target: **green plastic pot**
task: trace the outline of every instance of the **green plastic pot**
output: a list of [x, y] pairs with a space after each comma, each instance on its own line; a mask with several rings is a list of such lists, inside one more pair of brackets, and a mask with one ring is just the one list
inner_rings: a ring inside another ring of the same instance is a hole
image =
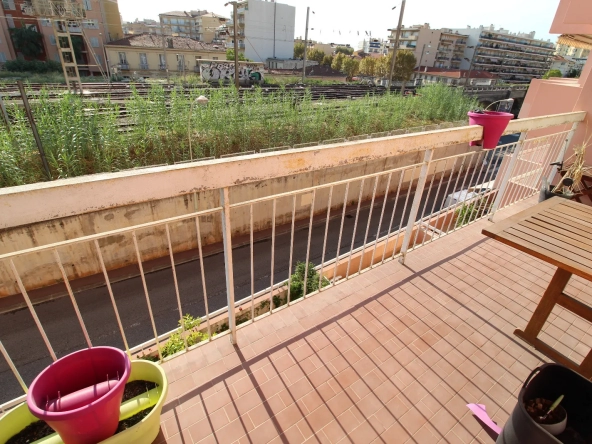
[[[160, 428], [160, 416], [168, 391], [168, 383], [165, 372], [160, 365], [146, 360], [136, 360], [131, 362], [131, 374], [128, 382], [139, 380], [144, 380], [156, 383], [158, 387], [127, 401], [121, 405], [119, 419], [124, 420], [149, 407], [154, 406], [153, 410], [139, 423], [128, 429], [101, 442], [101, 444], [140, 444], [151, 443], [158, 435]], [[7, 440], [38, 419], [31, 414], [25, 402], [0, 418], [0, 444], [4, 444]], [[36, 442], [40, 444], [64, 444], [56, 433]]]

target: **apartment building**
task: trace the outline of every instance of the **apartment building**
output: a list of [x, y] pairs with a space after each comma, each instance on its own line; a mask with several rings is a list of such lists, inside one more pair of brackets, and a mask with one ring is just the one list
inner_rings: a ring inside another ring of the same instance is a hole
[[[293, 57], [295, 24], [295, 7], [281, 3], [258, 0], [239, 1], [237, 10], [238, 40], [239, 49], [244, 52], [245, 57], [256, 62], [264, 62], [268, 59], [289, 59]], [[230, 38], [227, 44], [227, 48], [234, 48], [233, 26], [229, 26]]]
[[170, 36], [159, 36], [152, 34], [141, 34], [139, 35], [131, 35], [119, 40], [108, 43], [106, 48], [111, 68], [116, 68], [124, 76], [129, 76], [134, 73], [144, 77], [153, 77], [164, 76], [168, 67], [169, 72], [177, 74], [199, 73], [198, 60], [226, 60], [226, 50], [223, 45], [215, 45], [195, 40], [188, 37]]
[[[430, 28], [429, 22], [422, 25], [415, 25], [402, 28], [399, 40], [399, 49], [412, 51], [417, 59], [417, 66], [425, 66], [448, 69], [460, 69], [463, 55], [467, 45], [467, 35], [450, 29], [434, 29]], [[390, 29], [391, 34], [389, 38], [392, 48], [396, 35], [396, 29]]]
[[[123, 30], [118, 7], [117, 0], [79, 0], [85, 11], [85, 19], [80, 22], [81, 26], [72, 25], [69, 29], [73, 39], [81, 49], [78, 55], [81, 75], [97, 74], [101, 70], [96, 66], [90, 66], [100, 64], [103, 70], [107, 68], [104, 56], [104, 46], [107, 42], [123, 37]], [[60, 61], [54, 32], [52, 19], [34, 16], [30, 0], [3, 0], [1, 4], [2, 12], [0, 19], [0, 62], [23, 56], [15, 48], [10, 35], [10, 28], [31, 27], [41, 33], [43, 38], [43, 52], [38, 56], [38, 60], [49, 60]]]
[[165, 34], [180, 37], [188, 37], [208, 43], [210, 43], [214, 40], [217, 28], [224, 24], [228, 19], [214, 13], [203, 10], [194, 10], [190, 11], [172, 11], [160, 14], [158, 14], [163, 24]]
[[124, 35], [134, 35], [147, 33], [150, 34], [161, 34], [161, 27], [159, 22], [155, 20], [146, 19], [144, 20], [136, 20], [133, 22], [123, 22], [123, 29]]
[[473, 68], [490, 72], [496, 74], [504, 81], [510, 83], [530, 83], [531, 79], [540, 78], [548, 71], [555, 48], [554, 44], [549, 41], [535, 39], [535, 33], [512, 33], [502, 28], [497, 29], [493, 25], [486, 27], [455, 29], [459, 33], [468, 35], [467, 47], [460, 65], [463, 70]]
[[368, 54], [374, 54], [387, 55], [389, 51], [390, 43], [388, 39], [373, 38], [365, 39], [358, 44], [358, 49]]

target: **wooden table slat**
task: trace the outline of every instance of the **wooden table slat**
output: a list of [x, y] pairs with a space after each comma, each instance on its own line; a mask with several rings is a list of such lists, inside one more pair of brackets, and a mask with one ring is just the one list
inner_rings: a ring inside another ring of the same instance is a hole
[[532, 216], [532, 220], [543, 220], [547, 223], [554, 224], [558, 226], [563, 226], [567, 229], [573, 231], [577, 231], [583, 233], [587, 236], [592, 236], [592, 227], [587, 227], [574, 220], [572, 218], [568, 218], [563, 215], [558, 214], [550, 210], [548, 210], [543, 213]]
[[581, 246], [573, 245], [569, 243], [565, 242], [558, 238], [560, 236], [553, 236], [543, 232], [542, 230], [536, 229], [526, 226], [521, 223], [507, 230], [508, 233], [521, 237], [527, 241], [531, 235], [533, 244], [538, 246], [539, 251], [543, 253], [548, 250], [557, 252], [564, 250], [563, 255], [568, 258], [583, 265], [592, 267], [592, 253]]
[[592, 215], [592, 207], [585, 205], [581, 205], [573, 201], [565, 199], [564, 205], [565, 203], [565, 205], [582, 212]]
[[563, 228], [555, 225], [545, 224], [536, 219], [532, 218], [531, 220], [526, 220], [520, 223], [520, 225], [531, 229], [536, 230], [551, 236], [555, 236], [560, 240], [589, 252], [592, 254], [592, 240], [585, 237], [582, 237], [572, 231]]
[[574, 217], [578, 219], [583, 219], [583, 220], [592, 218], [592, 214], [588, 212], [581, 211], [572, 207], [568, 205], [560, 205], [562, 206], [555, 207], [554, 210], [566, 215], [568, 215]]

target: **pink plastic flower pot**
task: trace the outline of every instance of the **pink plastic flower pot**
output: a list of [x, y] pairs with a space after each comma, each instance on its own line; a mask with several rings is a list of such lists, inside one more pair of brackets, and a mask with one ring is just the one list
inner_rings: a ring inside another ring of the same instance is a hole
[[483, 127], [483, 141], [471, 141], [469, 146], [481, 146], [485, 149], [495, 149], [510, 120], [514, 118], [513, 114], [509, 113], [489, 111], [485, 111], [483, 114], [471, 112], [468, 113], [470, 125], [479, 125]]
[[58, 433], [65, 444], [95, 444], [108, 438], [114, 434], [118, 426], [120, 406], [125, 386], [130, 374], [130, 360], [124, 351], [110, 347], [94, 347], [70, 354], [58, 360], [41, 372], [33, 382], [27, 395], [27, 404], [32, 414], [38, 418], [45, 421]]

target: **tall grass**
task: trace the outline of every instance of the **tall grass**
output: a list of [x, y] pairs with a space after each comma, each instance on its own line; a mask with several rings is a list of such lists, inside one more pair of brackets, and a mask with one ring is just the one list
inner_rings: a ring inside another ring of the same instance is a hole
[[[360, 135], [465, 118], [467, 111], [477, 103], [456, 89], [438, 85], [425, 87], [419, 91], [419, 96], [405, 98], [395, 94], [368, 97], [352, 101], [321, 100], [315, 102], [307, 91], [302, 98], [283, 88], [266, 96], [260, 88], [245, 94], [241, 101], [233, 87], [206, 90], [194, 89], [189, 95], [177, 90], [167, 96], [161, 85], [152, 85], [147, 97], [135, 93], [121, 105], [108, 100], [102, 103], [90, 102], [76, 95], [65, 94], [58, 99], [50, 99], [47, 90], [32, 105], [41, 140], [47, 156], [53, 179], [72, 177], [88, 174], [117, 171], [137, 167], [179, 162], [190, 158], [188, 138], [192, 138], [193, 158], [211, 156]], [[13, 186], [46, 180], [36, 146], [24, 110], [10, 103], [7, 109], [12, 121], [10, 131], [2, 125], [0, 129], [0, 187]], [[211, 101], [205, 106], [196, 105], [191, 116], [191, 130], [188, 134], [188, 122], [192, 100], [205, 93]], [[125, 108], [128, 116], [120, 118], [120, 108]]]

